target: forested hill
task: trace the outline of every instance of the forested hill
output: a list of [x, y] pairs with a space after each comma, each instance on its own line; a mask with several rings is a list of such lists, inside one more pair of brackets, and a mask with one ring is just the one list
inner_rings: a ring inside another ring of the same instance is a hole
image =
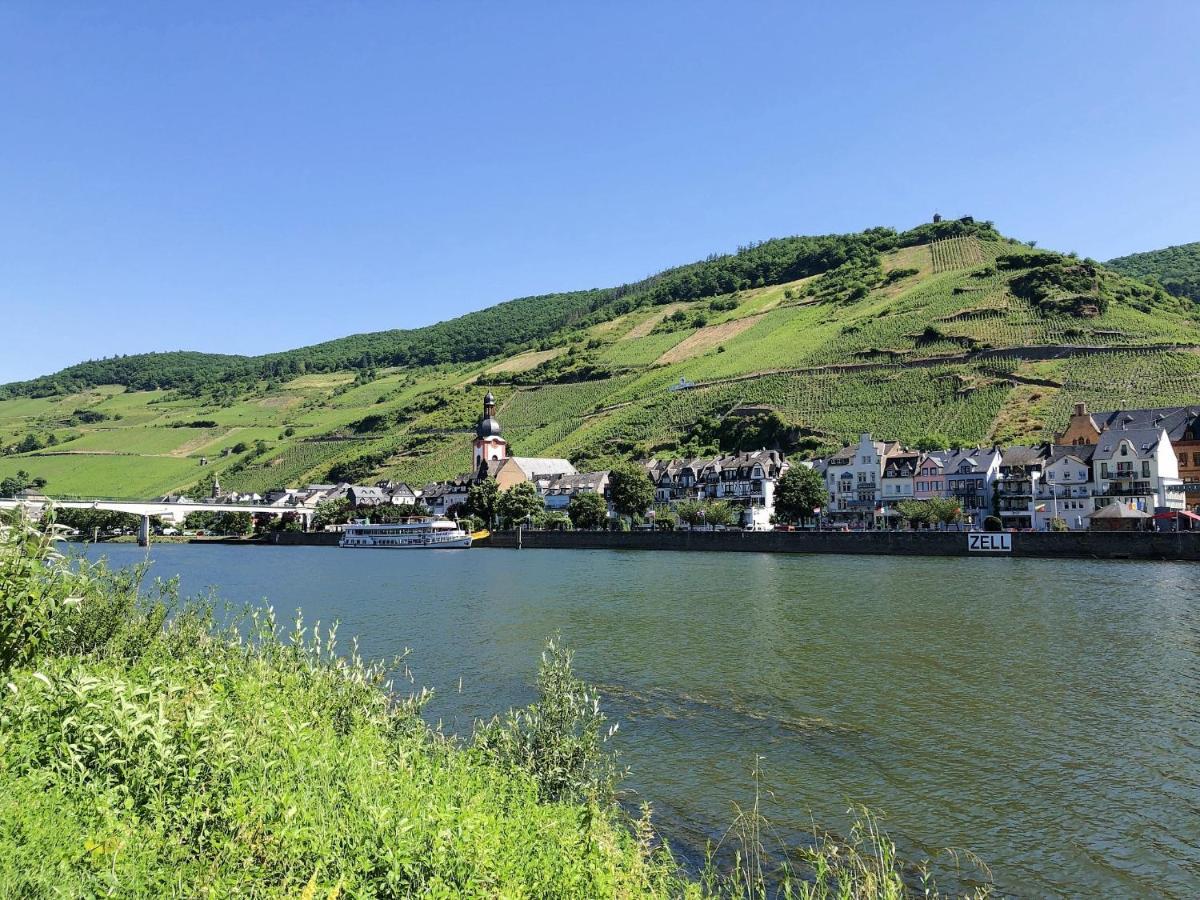
[[615, 318], [638, 308], [780, 284], [833, 270], [896, 248], [970, 234], [986, 239], [998, 237], [992, 225], [966, 219], [927, 224], [902, 233], [889, 228], [875, 228], [860, 233], [773, 239], [662, 272], [638, 282], [611, 288], [549, 294], [512, 300], [427, 327], [355, 335], [289, 351], [253, 357], [177, 351], [122, 356], [79, 363], [51, 375], [0, 386], [0, 397], [63, 395], [102, 385], [119, 385], [132, 390], [178, 389], [193, 396], [208, 392], [232, 396], [251, 382], [312, 373], [400, 366], [423, 366], [477, 361], [537, 346], [553, 346], [573, 332]]
[[1120, 272], [1139, 278], [1155, 280], [1173, 295], [1200, 302], [1200, 241], [1171, 247], [1160, 250], [1134, 254], [1110, 260], [1106, 265]]
[[1078, 401], [1097, 409], [1195, 404], [1200, 398], [1200, 304], [1100, 264], [1004, 238], [988, 223], [958, 219], [901, 232], [880, 228], [856, 234], [774, 239], [615, 288], [519, 299], [427, 328], [362, 335], [253, 359], [177, 352], [98, 361], [14, 387], [0, 403], [0, 491], [43, 485], [53, 496], [206, 496], [218, 476], [223, 490], [255, 492], [316, 482], [397, 479], [417, 487], [470, 470], [473, 428], [485, 393], [494, 393], [504, 434], [514, 455], [568, 458], [583, 472], [646, 456], [689, 456], [771, 446], [793, 456], [834, 448], [866, 431], [915, 446], [983, 445], [1053, 439]]

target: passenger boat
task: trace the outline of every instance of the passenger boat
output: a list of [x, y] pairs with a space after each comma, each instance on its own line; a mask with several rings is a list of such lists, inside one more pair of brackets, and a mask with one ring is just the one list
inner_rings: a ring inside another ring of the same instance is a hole
[[340, 547], [359, 548], [436, 549], [469, 548], [472, 542], [472, 536], [450, 520], [432, 517], [416, 517], [393, 523], [372, 524], [364, 520], [355, 521], [347, 526], [339, 542]]

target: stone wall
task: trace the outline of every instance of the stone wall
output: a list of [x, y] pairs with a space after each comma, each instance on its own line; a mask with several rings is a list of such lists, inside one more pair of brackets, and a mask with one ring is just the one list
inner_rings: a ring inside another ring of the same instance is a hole
[[[856, 533], [832, 532], [640, 532], [524, 531], [521, 537], [522, 546], [531, 549], [628, 549], [694, 551], [816, 553], [945, 556], [1003, 556], [1057, 558], [1181, 560], [1200, 561], [1200, 532], [1168, 533], [1110, 533], [1106, 532], [1010, 533], [1011, 552], [973, 552], [968, 549], [969, 534], [965, 532], [878, 532]], [[516, 548], [517, 533], [496, 532], [479, 546]]]

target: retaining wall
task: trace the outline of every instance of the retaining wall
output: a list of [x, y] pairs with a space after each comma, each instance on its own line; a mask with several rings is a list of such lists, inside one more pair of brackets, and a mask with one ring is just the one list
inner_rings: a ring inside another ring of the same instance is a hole
[[[1200, 561], [1200, 532], [1160, 533], [1069, 532], [1065, 533], [1013, 533], [1005, 536], [1011, 541], [1011, 552], [972, 552], [968, 547], [969, 535], [965, 532], [876, 532], [856, 533], [834, 532], [630, 532], [523, 531], [521, 544], [528, 549], [594, 549], [861, 554], [943, 556], [1000, 556], [1061, 558], [1173, 560]], [[495, 532], [479, 546], [514, 548], [518, 545], [516, 531]]]

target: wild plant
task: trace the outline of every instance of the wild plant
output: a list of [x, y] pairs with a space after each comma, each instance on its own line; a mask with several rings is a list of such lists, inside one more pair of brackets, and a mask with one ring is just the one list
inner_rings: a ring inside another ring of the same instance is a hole
[[617, 724], [607, 725], [598, 694], [573, 672], [573, 652], [562, 646], [560, 637], [548, 640], [542, 655], [536, 683], [539, 698], [526, 708], [510, 711], [506, 717], [476, 724], [473, 746], [487, 757], [503, 765], [528, 772], [537, 782], [540, 795], [546, 801], [586, 801], [608, 804], [612, 802], [616, 787], [623, 773], [618, 771], [614, 755], [605, 746], [619, 728]]

